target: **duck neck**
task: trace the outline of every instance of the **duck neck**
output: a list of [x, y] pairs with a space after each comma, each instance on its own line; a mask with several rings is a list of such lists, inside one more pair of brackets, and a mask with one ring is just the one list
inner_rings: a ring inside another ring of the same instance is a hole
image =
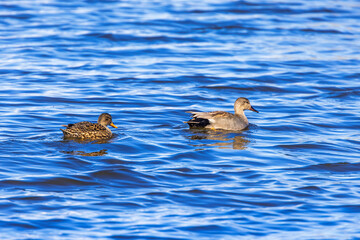
[[238, 110], [240, 111], [235, 111], [235, 116], [239, 117], [240, 118], [247, 123], [248, 123], [248, 120], [243, 110]]
[[103, 125], [101, 126], [105, 127], [106, 131], [112, 132], [111, 131], [107, 126], [107, 125], [100, 123], [98, 124]]

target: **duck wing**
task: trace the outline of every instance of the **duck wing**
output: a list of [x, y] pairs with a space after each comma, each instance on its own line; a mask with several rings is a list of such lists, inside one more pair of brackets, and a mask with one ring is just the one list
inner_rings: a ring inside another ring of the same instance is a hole
[[78, 123], [65, 125], [67, 129], [61, 129], [66, 137], [85, 138], [89, 138], [106, 137], [110, 134], [111, 136], [111, 132], [109, 133], [107, 129], [102, 125], [101, 124], [84, 121], [85, 122], [80, 122]]
[[189, 124], [190, 128], [203, 128], [208, 127], [212, 124], [214, 123], [218, 120], [228, 119], [233, 118], [234, 115], [230, 113], [223, 111], [203, 112], [187, 111], [187, 113], [191, 113], [192, 115], [192, 119], [186, 122], [184, 122]]

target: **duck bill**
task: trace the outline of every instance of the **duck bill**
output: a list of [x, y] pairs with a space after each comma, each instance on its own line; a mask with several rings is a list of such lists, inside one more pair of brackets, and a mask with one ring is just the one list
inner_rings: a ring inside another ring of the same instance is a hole
[[258, 111], [251, 106], [249, 110], [253, 111], [257, 113], [260, 113]]
[[110, 127], [111, 126], [115, 128], [119, 128], [115, 125], [113, 124], [115, 123], [110, 123]]

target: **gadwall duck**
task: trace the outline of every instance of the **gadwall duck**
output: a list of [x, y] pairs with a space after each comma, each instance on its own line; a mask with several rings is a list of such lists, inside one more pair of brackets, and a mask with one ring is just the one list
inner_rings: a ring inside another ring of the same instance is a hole
[[99, 117], [97, 123], [93, 123], [86, 121], [81, 122], [73, 124], [63, 125], [67, 129], [61, 129], [64, 135], [64, 137], [76, 138], [85, 139], [102, 139], [109, 138], [113, 135], [112, 134], [111, 130], [107, 127], [109, 125], [115, 128], [117, 128], [112, 121], [112, 118], [110, 114], [106, 113], [102, 113]]
[[236, 131], [245, 129], [249, 124], [248, 120], [244, 113], [244, 110], [249, 110], [259, 113], [251, 106], [250, 102], [247, 98], [241, 97], [235, 101], [234, 106], [235, 114], [230, 113], [222, 111], [204, 112], [186, 111], [192, 114], [192, 119], [184, 123], [188, 123], [190, 128], [199, 128], [214, 129], [231, 130]]

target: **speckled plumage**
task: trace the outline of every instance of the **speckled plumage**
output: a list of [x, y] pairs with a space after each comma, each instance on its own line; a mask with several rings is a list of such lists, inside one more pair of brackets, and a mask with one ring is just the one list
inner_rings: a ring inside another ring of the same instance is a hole
[[111, 130], [106, 125], [110, 125], [116, 128], [118, 128], [112, 123], [112, 119], [110, 114], [104, 113], [99, 116], [98, 123], [93, 123], [86, 121], [80, 122], [78, 123], [65, 125], [67, 129], [61, 129], [65, 137], [84, 139], [102, 139], [109, 138], [113, 135], [112, 134]]

